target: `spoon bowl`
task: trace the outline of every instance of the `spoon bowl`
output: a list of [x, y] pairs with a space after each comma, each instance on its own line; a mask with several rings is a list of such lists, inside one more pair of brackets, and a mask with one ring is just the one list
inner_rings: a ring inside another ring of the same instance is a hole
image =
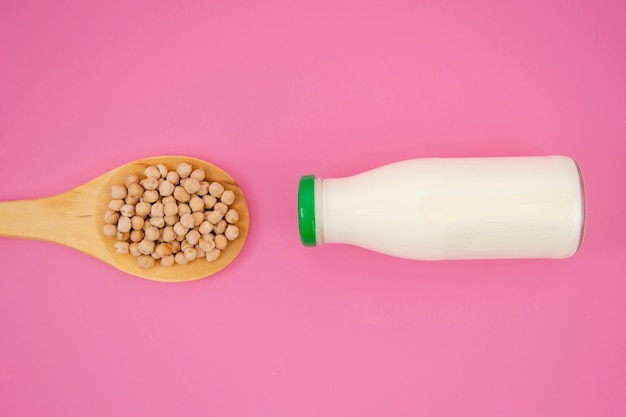
[[[114, 169], [82, 185], [61, 194], [38, 199], [0, 202], [0, 236], [51, 241], [71, 247], [95, 257], [120, 270], [136, 276], [156, 281], [171, 282], [191, 281], [209, 276], [221, 270], [231, 263], [241, 251], [247, 237], [249, 225], [249, 210], [244, 196], [240, 188], [230, 175], [213, 164], [196, 158], [185, 156], [158, 156], [134, 161]], [[235, 202], [230, 206], [239, 212], [238, 228], [240, 232], [236, 240], [231, 241], [216, 261], [209, 262], [202, 258], [185, 265], [161, 266], [159, 262], [147, 269], [139, 267], [134, 256], [117, 254], [113, 246], [116, 241], [115, 237], [107, 237], [102, 233], [105, 224], [104, 216], [111, 198], [111, 186], [115, 184], [124, 184], [126, 177], [130, 174], [142, 175], [147, 166], [161, 164], [173, 171], [180, 162], [186, 162], [205, 171], [207, 181], [217, 181], [235, 193]]]

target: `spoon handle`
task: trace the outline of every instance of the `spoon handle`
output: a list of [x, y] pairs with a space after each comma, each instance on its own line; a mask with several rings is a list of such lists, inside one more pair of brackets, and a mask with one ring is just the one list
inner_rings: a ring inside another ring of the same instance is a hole
[[44, 240], [56, 242], [78, 249], [84, 250], [87, 243], [93, 240], [95, 224], [93, 217], [94, 199], [86, 199], [84, 193], [75, 190], [61, 194], [39, 199], [11, 201], [0, 202], [0, 236], [19, 238]]

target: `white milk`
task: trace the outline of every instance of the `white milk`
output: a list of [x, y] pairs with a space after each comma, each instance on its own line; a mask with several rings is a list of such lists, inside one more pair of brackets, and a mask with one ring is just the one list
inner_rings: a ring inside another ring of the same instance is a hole
[[[404, 258], [427, 260], [509, 258], [563, 258], [573, 255], [580, 246], [584, 222], [584, 203], [582, 181], [578, 166], [572, 159], [561, 156], [531, 157], [417, 159], [395, 163], [350, 177], [330, 179], [311, 178], [314, 202], [309, 214], [314, 216], [314, 241], [307, 244], [345, 243]], [[306, 211], [306, 207], [299, 207], [302, 222]]]

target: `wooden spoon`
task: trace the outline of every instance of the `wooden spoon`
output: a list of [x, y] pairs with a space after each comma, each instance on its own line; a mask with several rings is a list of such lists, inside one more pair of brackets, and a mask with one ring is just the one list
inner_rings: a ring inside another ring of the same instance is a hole
[[[235, 181], [223, 170], [205, 161], [185, 156], [162, 156], [144, 159], [132, 162], [112, 170], [76, 188], [61, 194], [40, 199], [0, 202], [0, 236], [45, 240], [60, 243], [91, 255], [125, 272], [144, 278], [158, 281], [171, 282], [191, 281], [212, 275], [229, 265], [241, 251], [247, 236], [249, 224], [249, 212], [243, 193]], [[173, 171], [180, 162], [187, 162], [195, 168], [205, 169], [207, 181], [217, 181], [235, 193], [235, 201], [231, 207], [237, 210], [240, 218], [237, 224], [240, 231], [238, 238], [230, 242], [219, 258], [213, 262], [209, 262], [202, 258], [183, 266], [176, 264], [170, 267], [163, 267], [157, 261], [154, 267], [147, 269], [138, 267], [135, 256], [117, 254], [112, 247], [117, 239], [104, 236], [102, 231], [105, 224], [104, 216], [111, 198], [111, 186], [115, 184], [124, 184], [127, 175], [134, 173], [142, 177], [146, 166], [161, 164]]]

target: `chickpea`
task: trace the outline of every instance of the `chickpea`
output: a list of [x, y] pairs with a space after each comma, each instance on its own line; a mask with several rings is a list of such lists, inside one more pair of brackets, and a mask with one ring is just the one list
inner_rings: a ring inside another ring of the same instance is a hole
[[178, 222], [179, 220], [179, 216], [177, 215], [173, 215], [171, 216], [165, 216], [164, 219], [166, 225], [172, 226]]
[[217, 249], [224, 250], [226, 247], [228, 243], [227, 239], [224, 235], [220, 234], [219, 234], [214, 237], [215, 244]]
[[177, 201], [184, 203], [188, 202], [190, 199], [190, 194], [181, 186], [176, 186], [173, 194]]
[[163, 242], [168, 243], [176, 239], [177, 235], [172, 226], [168, 226], [163, 229], [162, 237], [161, 235]]
[[189, 205], [184, 203], [179, 203], [178, 206], [178, 214], [181, 216], [188, 213], [192, 213], [192, 211]]
[[140, 185], [145, 189], [143, 190], [156, 190], [159, 186], [159, 184], [157, 178], [152, 177], [148, 177], [140, 181]]
[[133, 230], [139, 230], [143, 229], [145, 222], [144, 218], [140, 216], [136, 215], [131, 218], [131, 226]]
[[161, 202], [165, 205], [172, 203], [177, 204], [177, 203], [176, 199], [172, 196], [166, 196], [161, 199]]
[[114, 199], [123, 199], [128, 195], [128, 191], [125, 185], [113, 185], [111, 189], [111, 197]]
[[128, 196], [136, 198], [141, 198], [145, 190], [144, 189], [140, 184], [136, 183], [129, 185], [128, 190]]
[[215, 211], [208, 212], [205, 216], [206, 220], [215, 225], [216, 224], [221, 220], [223, 216], [221, 212], [219, 211], [213, 210]]
[[155, 252], [158, 256], [162, 258], [162, 257], [171, 255], [172, 254], [172, 250], [170, 246], [166, 243], [161, 243], [156, 247]]
[[169, 242], [169, 244], [172, 249], [172, 253], [176, 253], [180, 251], [181, 250], [181, 246], [179, 241], [175, 240], [171, 242]]
[[155, 261], [153, 257], [145, 254], [138, 257], [137, 258], [137, 265], [142, 268], [150, 268], [154, 266]]
[[188, 228], [184, 226], [180, 221], [173, 226], [173, 230], [174, 230], [178, 237], [182, 236], [184, 237], [188, 231]]
[[171, 266], [175, 263], [184, 265], [198, 258], [205, 258], [210, 262], [218, 259], [230, 240], [236, 239], [240, 233], [238, 227], [233, 225], [239, 221], [239, 212], [228, 207], [236, 200], [233, 190], [225, 190], [221, 183], [208, 181], [203, 169], [194, 169], [190, 164], [183, 162], [178, 165], [175, 171], [171, 171], [163, 164], [146, 167], [144, 171], [145, 178], [141, 179], [138, 175], [128, 174], [124, 185], [112, 185], [111, 190], [111, 198], [104, 216], [105, 224], [103, 234], [108, 237], [115, 237], [119, 240], [112, 247], [117, 254], [130, 254], [136, 257], [138, 265], [145, 268], [152, 267], [157, 259], [164, 266]]
[[133, 184], [137, 184], [139, 181], [139, 177], [135, 174], [130, 174], [126, 177], [125, 181], [125, 185], [126, 187], [130, 187]]
[[123, 216], [119, 218], [117, 225], [117, 230], [121, 232], [128, 232], [130, 231], [132, 226], [130, 218]]
[[164, 215], [164, 206], [163, 204], [159, 202], [155, 202], [151, 207], [151, 211], [150, 215], [153, 217], [163, 217]]
[[168, 203], [164, 205], [163, 206], [163, 215], [168, 216], [170, 216], [178, 214], [178, 206], [174, 203]]
[[201, 235], [199, 231], [195, 230], [190, 230], [186, 235], [186, 241], [192, 245], [197, 245], [201, 237]]
[[158, 240], [160, 236], [160, 232], [158, 228], [150, 224], [145, 226], [144, 230], [145, 234], [145, 238], [144, 240], [154, 241]]
[[200, 188], [200, 182], [197, 180], [193, 178], [187, 178], [183, 186], [186, 191], [190, 194], [195, 194]]
[[202, 197], [208, 194], [209, 190], [210, 183], [207, 181], [200, 181], [200, 188], [196, 193], [198, 196]]
[[171, 255], [167, 256], [163, 256], [160, 260], [160, 264], [165, 267], [169, 267], [173, 265], [175, 261], [175, 259], [174, 255]]
[[119, 212], [121, 208], [125, 203], [125, 201], [121, 199], [114, 199], [109, 202], [108, 208], [113, 211]]
[[215, 225], [214, 229], [214, 233], [217, 234], [223, 234], [225, 231], [227, 227], [228, 223], [223, 219], [222, 219]]
[[233, 191], [231, 190], [225, 190], [222, 194], [220, 198], [220, 199], [224, 204], [229, 205], [233, 204], [235, 200], [235, 195]]
[[239, 216], [238, 212], [234, 209], [230, 209], [225, 215], [224, 217], [227, 222], [231, 224], [236, 224], [239, 220]]
[[161, 164], [158, 164], [156, 167], [158, 170], [161, 178], [165, 178], [166, 177], [168, 173], [168, 169], [165, 165]]
[[224, 203], [223, 202], [219, 202], [214, 205], [213, 210], [217, 210], [218, 211], [223, 215], [225, 215], [226, 214], [228, 210], [228, 206]]
[[159, 170], [156, 166], [148, 166], [144, 171], [144, 175], [149, 178], [153, 178], [157, 179], [161, 177], [161, 174]]
[[190, 248], [185, 249], [183, 253], [186, 260], [190, 262], [196, 259], [197, 253], [196, 249], [194, 247], [190, 247]]
[[135, 207], [135, 214], [139, 216], [144, 218], [149, 214], [151, 210], [151, 206], [152, 205], [147, 202], [143, 201], [138, 203]]
[[194, 220], [193, 216], [189, 213], [182, 215], [180, 219], [180, 222], [185, 228], [190, 229], [194, 227]]
[[203, 237], [198, 241], [198, 247], [207, 253], [214, 249], [215, 247], [215, 242], [211, 239]]
[[212, 232], [214, 228], [214, 225], [208, 221], [204, 221], [200, 224], [198, 232], [199, 231], [201, 235], [205, 235]]
[[175, 262], [180, 265], [185, 265], [189, 263], [189, 262], [185, 257], [183, 252], [177, 252], [175, 255]]
[[142, 230], [132, 230], [130, 234], [130, 240], [133, 242], [139, 242], [144, 239], [145, 235], [145, 232]]
[[190, 199], [189, 204], [188, 204], [192, 212], [196, 212], [203, 211], [204, 209], [204, 204], [203, 200], [199, 197], [198, 196], [194, 196]]
[[165, 225], [165, 221], [163, 217], [151, 217], [149, 222], [150, 222], [151, 225], [157, 228], [163, 228]]
[[103, 229], [103, 232], [104, 236], [109, 237], [115, 237], [117, 233], [117, 226], [114, 224], [106, 224]]
[[208, 262], [212, 262], [216, 260], [220, 257], [221, 252], [222, 251], [216, 248], [215, 248], [210, 251], [206, 252], [206, 258]]
[[236, 239], [239, 235], [239, 229], [237, 226], [230, 224], [232, 225], [228, 225], [224, 233], [224, 235], [227, 239], [231, 241]]
[[195, 247], [196, 251], [196, 259], [204, 258], [206, 255], [205, 251], [204, 251], [198, 246]]
[[129, 243], [125, 241], [117, 241], [119, 242], [115, 242], [114, 247], [116, 253], [124, 255], [129, 253]]
[[120, 211], [122, 215], [129, 218], [134, 216], [135, 214], [135, 206], [128, 204], [126, 204], [120, 208]]
[[145, 239], [138, 243], [138, 249], [142, 254], [147, 255], [151, 254], [155, 249], [155, 242], [147, 239]]
[[215, 196], [213, 197], [219, 198], [224, 191], [224, 187], [218, 182], [212, 182], [209, 187], [209, 191], [210, 195]]
[[193, 212], [195, 213], [191, 213], [194, 220], [194, 227], [198, 227], [201, 223], [205, 221], [204, 213], [202, 212]]
[[107, 210], [104, 215], [104, 219], [105, 223], [110, 224], [117, 224], [118, 221], [120, 216], [119, 213], [112, 210]]
[[138, 243], [136, 242], [134, 242], [129, 245], [129, 250], [130, 254], [136, 257], [140, 256], [142, 255], [138, 248]]
[[177, 166], [176, 171], [180, 177], [181, 178], [188, 178], [192, 171], [192, 167], [189, 163], [183, 162]]
[[203, 169], [196, 169], [191, 172], [190, 177], [200, 182], [201, 180], [202, 182], [205, 178], [205, 173]]
[[205, 195], [202, 199], [204, 203], [205, 208], [208, 209], [213, 208], [217, 201], [217, 198], [213, 196], [209, 195]]
[[166, 180], [174, 185], [178, 185], [180, 181], [180, 177], [178, 173], [174, 171], [169, 171], [166, 177]]
[[140, 198], [133, 197], [129, 196], [127, 196], [124, 200], [126, 204], [132, 205], [135, 206], [140, 200]]
[[166, 180], [162, 182], [159, 186], [159, 194], [164, 197], [169, 196], [170, 196], [174, 193], [176, 186], [172, 183]]
[[157, 201], [158, 201], [159, 195], [157, 191], [155, 190], [146, 190], [143, 195], [143, 201], [149, 203], [153, 203]]

